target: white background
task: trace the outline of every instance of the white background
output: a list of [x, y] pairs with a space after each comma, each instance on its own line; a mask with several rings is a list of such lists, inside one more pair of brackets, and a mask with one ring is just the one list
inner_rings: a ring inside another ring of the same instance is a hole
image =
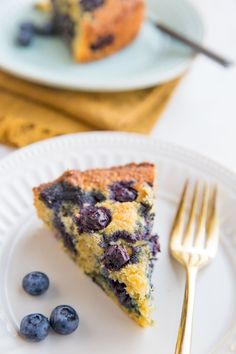
[[[153, 131], [152, 135], [158, 139], [166, 140], [187, 147], [207, 156], [223, 164], [236, 172], [236, 67], [229, 69], [225, 69], [200, 55], [195, 61], [176, 91], [170, 103]], [[236, 0], [191, 0], [201, 15], [205, 25], [205, 45], [215, 50], [236, 61]], [[4, 156], [12, 150], [0, 145], [0, 157]]]

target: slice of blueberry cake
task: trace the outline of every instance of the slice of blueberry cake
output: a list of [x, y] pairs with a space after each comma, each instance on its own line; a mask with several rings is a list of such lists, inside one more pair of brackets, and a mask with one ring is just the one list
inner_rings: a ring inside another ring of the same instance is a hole
[[53, 231], [63, 248], [80, 267], [88, 275], [133, 319], [143, 327], [148, 326], [152, 323], [152, 292], [151, 277], [156, 256], [159, 251], [159, 243], [158, 236], [152, 234], [154, 215], [155, 166], [149, 163], [133, 164], [105, 169], [96, 169], [83, 172], [77, 170], [67, 171], [58, 179], [50, 183], [41, 185], [34, 189], [35, 205], [39, 216], [49, 228]]
[[125, 46], [135, 38], [139, 30], [144, 18], [144, 0], [52, 0], [53, 17], [59, 32], [62, 37], [71, 49], [74, 59], [79, 62], [86, 62], [102, 58], [115, 52]]

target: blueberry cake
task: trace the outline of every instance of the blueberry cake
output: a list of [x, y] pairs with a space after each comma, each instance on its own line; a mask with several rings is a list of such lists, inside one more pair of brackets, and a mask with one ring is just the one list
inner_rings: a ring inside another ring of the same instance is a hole
[[41, 185], [34, 189], [34, 200], [38, 215], [55, 235], [62, 247], [87, 275], [91, 277], [128, 315], [140, 325], [144, 327], [152, 325], [152, 292], [151, 277], [156, 256], [160, 249], [158, 236], [152, 234], [154, 211], [155, 166], [149, 163], [133, 164], [105, 169], [95, 169], [82, 172], [78, 170], [66, 171], [63, 175], [53, 182]]
[[109, 55], [117, 51], [131, 42], [136, 37], [144, 18], [144, 0], [52, 0], [53, 18], [59, 33], [64, 40], [71, 49], [75, 61], [80, 62], [86, 62], [99, 59]]

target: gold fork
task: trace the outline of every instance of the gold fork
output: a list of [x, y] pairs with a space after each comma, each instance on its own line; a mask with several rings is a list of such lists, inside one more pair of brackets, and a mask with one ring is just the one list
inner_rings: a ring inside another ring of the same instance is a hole
[[215, 256], [217, 251], [219, 235], [218, 228], [217, 208], [216, 207], [217, 191], [216, 187], [210, 189], [206, 183], [201, 193], [200, 186], [197, 182], [194, 189], [188, 219], [186, 216], [186, 209], [188, 189], [188, 182], [186, 182], [172, 228], [170, 240], [170, 251], [172, 256], [185, 267], [186, 275], [186, 286], [181, 318], [175, 352], [175, 354], [190, 354], [191, 350], [192, 332], [193, 312], [195, 292], [196, 277], [199, 269], [207, 265]]

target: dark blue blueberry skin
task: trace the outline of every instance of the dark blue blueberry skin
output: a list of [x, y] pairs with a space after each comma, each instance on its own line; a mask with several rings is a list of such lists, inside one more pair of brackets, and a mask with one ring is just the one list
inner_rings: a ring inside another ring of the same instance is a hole
[[80, 215], [78, 219], [76, 220], [79, 230], [79, 232], [95, 232], [103, 229], [107, 227], [111, 221], [112, 217], [111, 216], [111, 212], [107, 208], [101, 207], [90, 206], [86, 208], [85, 208], [80, 211]]
[[133, 234], [129, 233], [126, 231], [118, 231], [114, 233], [113, 233], [112, 237], [111, 235], [112, 240], [117, 241], [118, 239], [122, 239], [129, 243], [134, 243], [140, 239], [139, 235], [134, 233]]
[[55, 184], [43, 190], [40, 194], [40, 198], [48, 207], [53, 209], [57, 209], [59, 205], [63, 202], [72, 202], [79, 205], [80, 206], [82, 206], [84, 201], [84, 195], [80, 188], [75, 187], [72, 185], [68, 183], [64, 182], [60, 182], [60, 183]]
[[44, 294], [48, 289], [49, 287], [49, 279], [46, 274], [45, 274], [41, 272], [32, 272], [28, 274], [23, 278], [22, 285], [23, 288], [28, 294], [36, 296]]
[[55, 18], [56, 26], [56, 27], [59, 34], [61, 34], [62, 37], [67, 44], [70, 44], [75, 34], [75, 27], [74, 23], [71, 18], [67, 15], [63, 15], [59, 13], [58, 12]]
[[53, 17], [49, 22], [47, 22], [42, 25], [34, 25], [34, 31], [37, 35], [46, 36], [53, 36], [58, 34], [58, 30], [56, 22]]
[[79, 322], [79, 317], [77, 313], [71, 306], [65, 305], [60, 305], [55, 308], [52, 312], [50, 318], [50, 324], [54, 331], [59, 334], [63, 335], [67, 335], [72, 333], [73, 332], [78, 328]]
[[150, 245], [150, 246], [152, 253], [153, 257], [157, 257], [156, 256], [160, 251], [161, 253], [161, 249], [159, 240], [159, 236], [158, 235], [154, 235], [149, 239]]
[[22, 24], [17, 35], [16, 39], [16, 43], [21, 46], [25, 47], [29, 46], [32, 43], [34, 35], [33, 27], [29, 24]]
[[100, 247], [104, 248], [108, 248], [112, 243], [116, 242], [120, 239], [132, 244], [141, 239], [142, 239], [142, 235], [135, 233], [132, 234], [127, 232], [128, 231], [117, 231], [112, 234], [108, 236], [105, 234], [104, 233], [100, 243]]
[[62, 183], [58, 183], [42, 190], [39, 197], [49, 208], [55, 208], [57, 205], [62, 199], [64, 190], [63, 185]]
[[70, 201], [77, 204], [82, 205], [83, 200], [83, 196], [81, 190], [65, 182], [61, 182], [53, 185], [43, 190], [40, 194], [40, 199], [50, 208], [57, 208], [59, 204], [63, 201]]
[[136, 308], [137, 308], [137, 306], [135, 302], [126, 291], [126, 287], [125, 284], [121, 283], [120, 283], [117, 281], [110, 280], [109, 283], [111, 289], [114, 293], [115, 295], [118, 299], [121, 305], [132, 311], [136, 311], [138, 312]]
[[105, 36], [99, 37], [98, 37], [96, 41], [90, 45], [90, 49], [93, 51], [101, 50], [102, 49], [106, 47], [114, 42], [114, 36], [110, 34]]
[[104, 4], [105, 0], [81, 0], [79, 1], [82, 7], [83, 11], [92, 11], [101, 6]]
[[129, 262], [130, 258], [128, 253], [126, 249], [121, 246], [117, 245], [113, 245], [108, 247], [105, 253], [103, 261], [106, 268], [112, 271], [116, 271], [121, 269], [123, 267]]
[[91, 197], [93, 198], [94, 203], [98, 203], [106, 200], [106, 197], [100, 192], [96, 191], [92, 191], [91, 193]]
[[34, 32], [34, 26], [32, 22], [24, 22], [20, 24], [19, 29], [21, 31], [22, 31]]
[[31, 314], [24, 317], [21, 322], [20, 327], [20, 331], [19, 331], [21, 336], [29, 341], [34, 342], [39, 342], [43, 340], [47, 337], [49, 333], [50, 325], [48, 320], [44, 315], [37, 313], [33, 314]]
[[132, 184], [132, 182], [117, 182], [110, 186], [111, 194], [111, 199], [114, 199], [115, 201], [122, 202], [130, 202], [135, 201], [138, 195], [137, 191], [131, 186]]
[[76, 187], [68, 183], [64, 182], [60, 182], [49, 187], [44, 189], [40, 194], [40, 198], [48, 207], [53, 209], [57, 209], [59, 205], [63, 202], [72, 202], [79, 205], [81, 208], [85, 205], [93, 205], [106, 199], [101, 193], [96, 191], [92, 191], [91, 193], [82, 191], [79, 187]]
[[152, 207], [150, 205], [143, 203], [141, 203], [139, 210], [139, 214], [144, 217], [146, 218], [149, 214], [150, 211]]

